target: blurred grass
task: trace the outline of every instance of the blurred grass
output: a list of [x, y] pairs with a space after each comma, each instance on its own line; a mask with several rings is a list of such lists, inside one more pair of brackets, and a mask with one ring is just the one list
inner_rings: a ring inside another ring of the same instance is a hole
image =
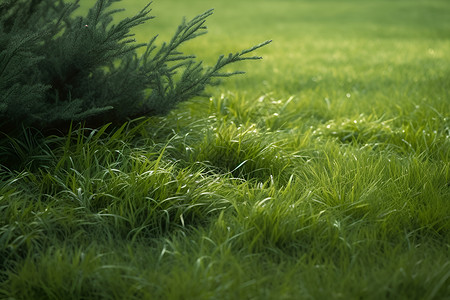
[[[414, 92], [416, 85], [422, 85], [441, 90], [441, 94], [447, 96], [449, 77], [447, 66], [450, 62], [448, 52], [449, 46], [450, 24], [447, 20], [450, 13], [450, 5], [445, 0], [415, 1], [359, 1], [354, 0], [334, 1], [257, 1], [214, 1], [156, 1], [152, 4], [154, 19], [143, 25], [136, 32], [137, 42], [145, 42], [158, 33], [158, 42], [168, 41], [183, 17], [191, 18], [213, 7], [216, 13], [207, 21], [209, 33], [189, 43], [183, 48], [186, 52], [195, 54], [206, 62], [212, 64], [220, 54], [239, 51], [266, 40], [273, 39], [273, 44], [257, 51], [265, 59], [260, 63], [243, 63], [240, 68], [250, 73], [245, 76], [238, 76], [225, 82], [223, 88], [254, 93], [274, 93], [284, 97], [297, 94], [315, 98], [319, 101], [335, 98], [344, 99], [348, 93], [358, 94], [358, 102], [370, 102], [384, 96], [379, 93], [394, 95], [405, 91]], [[120, 17], [132, 15], [145, 5], [147, 1], [128, 0]], [[416, 95], [419, 101], [427, 95]], [[366, 96], [375, 92], [376, 97]]]
[[[215, 13], [207, 22], [209, 33], [188, 44], [184, 50], [197, 56], [208, 63], [213, 63], [218, 55], [241, 50], [268, 39], [274, 39], [272, 44], [257, 52], [265, 58], [261, 63], [244, 63], [239, 67], [249, 73], [245, 76], [238, 76], [224, 83], [222, 90], [242, 91], [250, 94], [273, 93], [277, 96], [286, 97], [293, 95], [322, 103], [326, 97], [332, 102], [345, 100], [348, 93], [353, 97], [345, 110], [355, 107], [357, 111], [365, 110], [381, 98], [384, 105], [394, 103], [400, 98], [404, 101], [413, 98], [416, 104], [432, 102], [436, 99], [429, 99], [427, 88], [437, 92], [437, 102], [448, 96], [450, 75], [446, 66], [450, 64], [449, 49], [450, 24], [447, 20], [450, 13], [450, 5], [445, 1], [260, 1], [231, 1], [155, 1], [152, 5], [156, 18], [143, 25], [136, 33], [137, 41], [144, 42], [159, 33], [159, 43], [170, 38], [183, 16], [190, 18], [210, 8], [215, 8]], [[143, 6], [146, 1], [130, 1], [126, 3], [126, 14], [131, 14]]]

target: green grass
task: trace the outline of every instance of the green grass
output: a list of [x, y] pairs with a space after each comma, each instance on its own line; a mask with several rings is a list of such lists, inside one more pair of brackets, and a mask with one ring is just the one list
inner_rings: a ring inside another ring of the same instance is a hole
[[[155, 19], [135, 33], [141, 42], [160, 32], [160, 41], [169, 39], [183, 15], [192, 17], [212, 7], [216, 9], [208, 24], [211, 32], [183, 48], [188, 53], [194, 53], [207, 62], [213, 62], [219, 54], [238, 51], [270, 38], [275, 41], [257, 52], [264, 60], [238, 66], [249, 74], [224, 81], [222, 85], [208, 89], [212, 97], [193, 99], [166, 116], [135, 120], [114, 131], [107, 126], [94, 130], [74, 127], [67, 136], [42, 139], [31, 131], [26, 139], [3, 142], [2, 160], [15, 168], [0, 167], [0, 296], [9, 299], [420, 299], [448, 299], [450, 295], [450, 35], [450, 4], [446, 0], [350, 1], [262, 1], [238, 0], [193, 1], [154, 1]], [[146, 2], [126, 0], [127, 15], [139, 10]]]

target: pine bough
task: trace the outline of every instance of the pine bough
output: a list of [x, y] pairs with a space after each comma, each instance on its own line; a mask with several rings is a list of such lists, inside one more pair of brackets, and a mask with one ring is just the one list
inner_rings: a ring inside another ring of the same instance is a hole
[[[0, 3], [0, 131], [7, 133], [21, 125], [40, 129], [65, 128], [73, 121], [99, 125], [110, 122], [119, 123], [131, 118], [148, 115], [157, 115], [166, 113], [178, 103], [204, 93], [206, 86], [218, 83], [218, 79], [243, 72], [222, 72], [223, 67], [242, 60], [255, 60], [261, 57], [247, 55], [270, 42], [270, 40], [238, 53], [220, 56], [214, 66], [206, 67], [193, 56], [184, 54], [178, 50], [180, 45], [205, 33], [205, 21], [214, 11], [209, 10], [188, 22], [183, 20], [170, 41], [157, 48], [155, 44], [156, 36], [147, 44], [136, 44], [131, 29], [151, 19], [149, 4], [133, 17], [126, 18], [114, 24], [112, 16], [123, 9], [111, 9], [110, 5], [121, 0], [98, 0], [85, 17], [74, 17], [73, 13], [79, 6], [79, 0], [68, 4], [61, 0], [13, 0]], [[146, 47], [145, 52], [138, 57], [136, 49]]]

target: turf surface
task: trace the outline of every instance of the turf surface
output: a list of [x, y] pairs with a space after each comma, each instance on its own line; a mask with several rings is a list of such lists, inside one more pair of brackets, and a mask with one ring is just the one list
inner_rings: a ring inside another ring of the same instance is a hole
[[[450, 295], [450, 105], [450, 3], [444, 0], [382, 1], [233, 0], [156, 1], [152, 4], [156, 18], [136, 31], [136, 38], [143, 43], [159, 32], [158, 41], [168, 40], [183, 16], [190, 18], [210, 8], [216, 8], [208, 23], [209, 33], [182, 48], [211, 64], [221, 54], [235, 52], [271, 38], [273, 42], [257, 52], [265, 59], [236, 66], [247, 72], [208, 90], [212, 97], [192, 99], [167, 116], [136, 120], [112, 131], [75, 128], [65, 137], [53, 137], [36, 147], [36, 133], [13, 147], [22, 165], [16, 172], [1, 168], [0, 199], [1, 296], [13, 299], [418, 299], [447, 299]], [[122, 16], [132, 14], [144, 6], [146, 1], [128, 0], [115, 4], [128, 10]], [[91, 1], [82, 1], [83, 10]]]

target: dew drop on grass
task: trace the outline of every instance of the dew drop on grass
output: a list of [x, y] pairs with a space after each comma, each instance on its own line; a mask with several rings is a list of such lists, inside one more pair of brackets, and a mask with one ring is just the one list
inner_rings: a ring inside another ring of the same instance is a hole
[[331, 106], [330, 101], [330, 99], [326, 97], [327, 98], [324, 98], [325, 103], [326, 101], [327, 107], [329, 110], [330, 108], [330, 104]]
[[341, 225], [339, 221], [336, 220], [333, 224], [333, 226], [339, 229], [340, 229]]

